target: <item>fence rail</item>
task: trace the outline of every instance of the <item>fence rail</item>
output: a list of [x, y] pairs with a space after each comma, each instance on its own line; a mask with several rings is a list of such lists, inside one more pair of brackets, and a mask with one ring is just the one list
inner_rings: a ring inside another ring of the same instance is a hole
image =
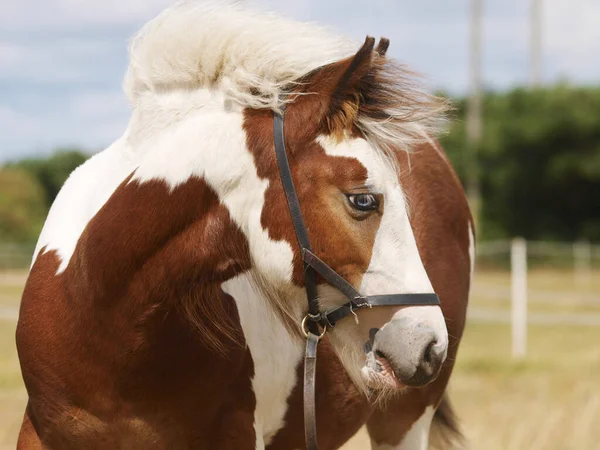
[[[509, 240], [500, 240], [480, 243], [477, 250], [478, 266], [483, 268], [498, 267], [510, 270], [510, 284], [489, 282], [483, 285], [475, 283], [472, 292], [472, 297], [477, 297], [479, 306], [470, 307], [469, 320], [502, 323], [510, 323], [512, 331], [512, 351], [515, 358], [522, 358], [527, 352], [527, 329], [529, 324], [550, 325], [600, 326], [600, 284], [594, 286], [594, 270], [600, 267], [600, 246], [586, 241], [581, 241], [570, 243], [559, 243], [540, 241], [526, 241], [520, 237]], [[567, 290], [555, 291], [550, 288], [540, 289], [529, 284], [530, 269], [549, 268], [569, 268], [572, 272], [571, 283]], [[583, 312], [531, 312], [531, 304], [570, 307], [574, 306], [590, 310]], [[510, 299], [510, 310], [492, 309], [480, 305]]]
[[35, 244], [26, 244], [6, 242], [0, 242], [0, 270], [15, 269], [24, 269], [29, 267], [35, 247]]
[[[527, 317], [527, 323], [529, 324], [553, 326], [554, 325], [583, 326], [600, 327], [600, 314], [576, 313], [529, 313]], [[495, 309], [474, 308], [469, 310], [467, 316], [469, 321], [508, 324], [512, 323], [512, 316], [510, 311], [499, 311]], [[521, 353], [514, 356], [521, 357]]]

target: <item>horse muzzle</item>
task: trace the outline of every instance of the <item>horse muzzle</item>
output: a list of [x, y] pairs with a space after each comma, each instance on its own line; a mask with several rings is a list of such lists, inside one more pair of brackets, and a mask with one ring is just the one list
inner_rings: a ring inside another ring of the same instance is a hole
[[422, 387], [435, 380], [439, 374], [447, 355], [448, 345], [447, 335], [443, 337], [432, 327], [409, 317], [400, 317], [392, 320], [372, 335], [372, 343], [367, 355], [366, 369], [362, 372], [366, 377], [367, 384], [374, 388], [381, 387], [385, 385], [399, 389], [406, 387]]

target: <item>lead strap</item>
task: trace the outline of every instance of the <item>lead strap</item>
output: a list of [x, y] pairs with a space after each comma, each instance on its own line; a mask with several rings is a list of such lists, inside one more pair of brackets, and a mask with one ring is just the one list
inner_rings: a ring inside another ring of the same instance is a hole
[[307, 338], [305, 355], [304, 378], [304, 410], [305, 436], [306, 446], [307, 450], [318, 450], [316, 418], [315, 385], [316, 377], [316, 363], [318, 344], [320, 338], [309, 331]]

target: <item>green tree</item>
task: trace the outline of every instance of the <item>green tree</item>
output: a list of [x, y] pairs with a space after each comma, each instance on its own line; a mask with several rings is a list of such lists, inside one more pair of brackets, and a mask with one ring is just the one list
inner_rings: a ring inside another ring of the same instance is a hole
[[36, 178], [42, 187], [45, 193], [46, 205], [49, 208], [64, 183], [72, 171], [84, 162], [89, 156], [76, 149], [60, 149], [47, 159], [41, 158], [32, 158], [23, 160], [11, 165], [14, 167], [21, 168]]
[[[559, 85], [552, 88], [529, 90], [519, 88], [507, 93], [487, 93], [484, 99], [484, 136], [478, 151], [479, 171], [482, 199], [480, 235], [485, 238], [504, 237], [519, 235], [532, 239], [551, 239], [572, 240], [580, 238], [600, 240], [600, 88], [581, 88]], [[464, 181], [470, 155], [466, 152], [465, 129], [466, 100], [460, 98], [456, 103], [456, 119], [449, 134], [441, 140]]]
[[41, 230], [47, 211], [45, 194], [42, 187], [33, 176], [21, 169], [13, 167], [0, 168], [0, 241], [17, 242], [34, 242]]

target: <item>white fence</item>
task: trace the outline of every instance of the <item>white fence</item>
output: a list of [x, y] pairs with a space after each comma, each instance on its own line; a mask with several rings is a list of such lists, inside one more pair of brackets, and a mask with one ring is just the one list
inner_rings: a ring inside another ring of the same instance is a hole
[[[477, 245], [477, 265], [472, 292], [472, 301], [469, 310], [469, 321], [481, 322], [511, 323], [512, 332], [512, 353], [517, 358], [523, 357], [527, 350], [527, 328], [529, 324], [550, 325], [600, 326], [600, 278], [600, 245], [593, 245], [588, 242], [562, 243], [535, 241], [526, 241], [520, 237], [516, 239], [481, 242]], [[6, 243], [0, 243], [0, 271], [6, 273], [6, 269], [28, 269], [34, 246]], [[535, 270], [540, 267], [560, 268], [563, 277], [569, 278], [570, 285], [566, 288], [555, 290], [533, 286], [529, 282], [530, 269]], [[0, 318], [16, 317], [16, 310], [0, 309]], [[497, 279], [487, 279], [486, 273], [503, 274]], [[550, 305], [550, 310], [539, 311], [539, 305]], [[574, 305], [578, 306], [576, 311], [567, 310]], [[497, 308], [488, 308], [493, 303]]]
[[[510, 277], [506, 277], [507, 283], [496, 283], [488, 281], [478, 284], [477, 268], [472, 296], [479, 300], [469, 309], [469, 320], [474, 321], [499, 322], [510, 322], [512, 334], [512, 352], [515, 359], [525, 356], [527, 349], [527, 324], [551, 325], [600, 326], [600, 281], [594, 278], [595, 269], [600, 267], [600, 246], [584, 241], [572, 243], [556, 243], [537, 241], [526, 241], [520, 237], [509, 241], [494, 241], [480, 243], [478, 247], [478, 266], [484, 268], [490, 265], [510, 270]], [[569, 287], [553, 290], [549, 289], [541, 290], [528, 286], [529, 269], [532, 265], [536, 268], [561, 268], [562, 277], [570, 278]], [[486, 302], [506, 302], [506, 310], [490, 309], [480, 306]], [[531, 303], [555, 307], [558, 311], [538, 311], [531, 313]], [[560, 307], [577, 307], [581, 312], [560, 311]]]

